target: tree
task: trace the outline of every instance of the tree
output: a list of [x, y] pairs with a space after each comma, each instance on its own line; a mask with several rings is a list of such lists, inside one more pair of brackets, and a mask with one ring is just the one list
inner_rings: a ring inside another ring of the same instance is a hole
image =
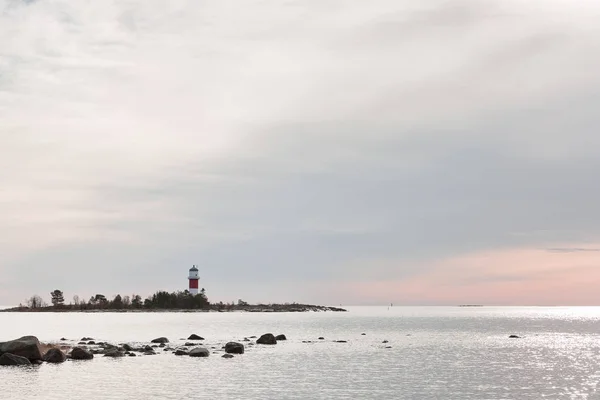
[[55, 307], [59, 307], [63, 305], [64, 305], [64, 297], [63, 292], [57, 289], [50, 293], [51, 295], [51, 302], [54, 306]]
[[38, 295], [35, 295], [31, 297], [26, 301], [28, 307], [32, 309], [40, 308], [42, 307], [46, 307], [47, 305], [42, 298]]
[[142, 299], [140, 295], [133, 294], [135, 295], [132, 295], [131, 305], [135, 308], [138, 309], [142, 307]]
[[73, 303], [75, 306], [79, 306], [80, 304], [80, 299], [78, 295], [74, 295], [73, 298]]
[[123, 301], [121, 296], [119, 295], [121, 294], [117, 294], [114, 298], [111, 303], [111, 307], [115, 309], [122, 309], [123, 307]]
[[124, 308], [129, 308], [131, 304], [131, 300], [129, 295], [128, 297], [127, 295], [123, 297], [123, 304]]

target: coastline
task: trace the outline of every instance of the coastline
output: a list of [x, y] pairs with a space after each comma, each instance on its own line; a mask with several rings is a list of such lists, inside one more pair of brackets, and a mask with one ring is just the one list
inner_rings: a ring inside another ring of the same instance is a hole
[[59, 307], [50, 306], [37, 308], [19, 307], [0, 309], [0, 313], [5, 312], [31, 312], [35, 313], [42, 312], [73, 313], [155, 313], [159, 312], [164, 313], [184, 313], [207, 312], [347, 312], [345, 308], [326, 306], [303, 304], [268, 304], [246, 305], [232, 305], [222, 306], [217, 304], [202, 308], [192, 309], [170, 308], [124, 308], [120, 309], [112, 308], [105, 308], [83, 309], [67, 305]]

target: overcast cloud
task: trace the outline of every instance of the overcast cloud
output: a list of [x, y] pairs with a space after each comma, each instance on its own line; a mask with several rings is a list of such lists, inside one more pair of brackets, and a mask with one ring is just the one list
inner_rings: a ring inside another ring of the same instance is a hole
[[531, 0], [227, 1], [124, 0], [85, 2], [70, 0], [0, 1], [0, 304], [15, 304], [33, 294], [62, 289], [67, 297], [140, 293], [186, 288], [187, 268], [198, 263], [202, 282], [211, 300], [288, 301], [335, 304], [454, 304], [467, 302], [503, 304], [597, 304], [600, 279], [600, 133], [600, 5], [597, 1]]

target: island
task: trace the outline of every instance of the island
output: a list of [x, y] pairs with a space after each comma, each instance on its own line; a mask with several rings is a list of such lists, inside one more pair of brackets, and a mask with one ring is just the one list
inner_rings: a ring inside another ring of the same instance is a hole
[[51, 306], [38, 295], [34, 295], [18, 306], [1, 310], [0, 312], [237, 312], [323, 312], [327, 311], [344, 312], [348, 310], [338, 307], [294, 303], [272, 304], [250, 304], [240, 299], [237, 303], [209, 302], [204, 288], [198, 294], [194, 294], [187, 290], [174, 292], [158, 291], [144, 300], [139, 295], [125, 296], [118, 294], [111, 299], [101, 294], [97, 294], [86, 301], [74, 295], [72, 303], [66, 304], [63, 292], [59, 290], [51, 291]]

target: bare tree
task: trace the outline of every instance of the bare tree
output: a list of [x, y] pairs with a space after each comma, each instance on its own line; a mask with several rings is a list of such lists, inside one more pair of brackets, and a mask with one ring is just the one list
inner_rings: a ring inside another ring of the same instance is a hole
[[73, 298], [73, 303], [75, 306], [79, 306], [80, 304], [80, 299], [78, 295], [74, 295]]
[[43, 307], [47, 307], [48, 304], [38, 295], [33, 295], [33, 296], [29, 298], [26, 302], [28, 307], [32, 309], [42, 308]]

